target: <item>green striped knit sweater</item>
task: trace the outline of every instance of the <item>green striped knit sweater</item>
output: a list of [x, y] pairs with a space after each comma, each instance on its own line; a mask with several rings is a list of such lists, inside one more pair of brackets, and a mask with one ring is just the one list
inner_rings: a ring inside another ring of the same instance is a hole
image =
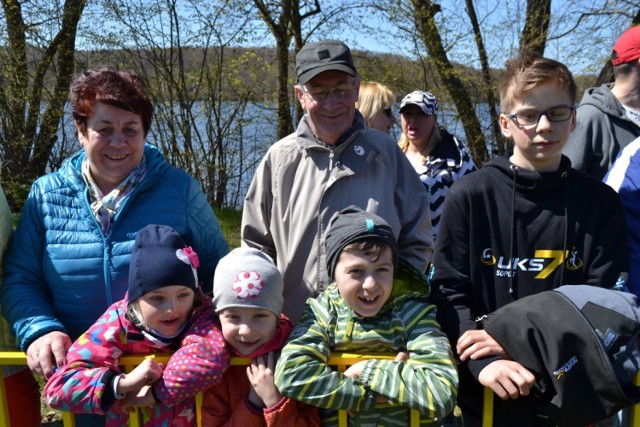
[[[449, 342], [436, 321], [436, 307], [427, 302], [429, 288], [424, 276], [410, 267], [408, 263], [401, 262], [390, 299], [376, 316], [364, 318], [354, 313], [341, 297], [334, 283], [316, 298], [307, 300], [302, 318], [290, 335], [277, 364], [275, 382], [282, 394], [324, 409], [322, 413], [323, 425], [337, 425], [337, 409], [350, 410], [349, 426], [409, 426], [409, 408], [419, 409], [424, 426], [430, 424], [435, 418], [444, 416], [452, 411], [456, 401], [458, 377]], [[331, 352], [375, 353], [383, 352], [395, 355], [400, 351], [408, 351], [410, 360], [400, 362], [376, 359], [368, 360], [359, 378], [349, 378], [326, 364]], [[386, 398], [389, 403], [376, 405], [376, 395]]]

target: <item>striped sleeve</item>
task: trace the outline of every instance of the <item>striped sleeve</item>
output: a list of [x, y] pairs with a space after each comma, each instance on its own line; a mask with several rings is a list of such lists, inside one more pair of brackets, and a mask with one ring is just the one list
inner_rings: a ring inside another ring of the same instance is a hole
[[407, 350], [411, 356], [407, 361], [379, 360], [373, 359], [368, 361], [359, 379], [367, 388], [387, 398], [390, 404], [417, 409], [425, 416], [431, 419], [445, 416], [453, 410], [456, 401], [458, 382], [458, 376], [449, 342], [436, 321], [436, 306], [416, 300], [410, 300], [403, 305], [402, 314], [408, 336]]
[[327, 409], [344, 409], [358, 411], [368, 410], [374, 407], [376, 395], [352, 378], [344, 376], [341, 372], [335, 371], [327, 364], [330, 356], [329, 338], [326, 327], [330, 317], [325, 307], [329, 306], [326, 293], [315, 299], [310, 299], [307, 303], [301, 320], [291, 333], [278, 361], [276, 369], [275, 383], [282, 394], [293, 399], [303, 401], [314, 406]]

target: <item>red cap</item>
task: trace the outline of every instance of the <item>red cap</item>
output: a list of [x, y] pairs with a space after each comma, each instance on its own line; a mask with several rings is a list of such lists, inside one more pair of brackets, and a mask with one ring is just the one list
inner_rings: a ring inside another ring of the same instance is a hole
[[612, 64], [615, 66], [635, 60], [640, 58], [640, 26], [634, 26], [626, 30], [618, 39], [613, 47], [612, 58]]

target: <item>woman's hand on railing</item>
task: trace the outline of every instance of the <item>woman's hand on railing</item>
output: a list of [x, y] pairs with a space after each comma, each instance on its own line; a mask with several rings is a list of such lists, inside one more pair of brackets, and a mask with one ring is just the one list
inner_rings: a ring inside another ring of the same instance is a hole
[[72, 343], [68, 335], [59, 331], [54, 331], [42, 336], [31, 343], [27, 350], [27, 363], [32, 372], [39, 376], [49, 379], [56, 367], [60, 367], [66, 364], [66, 355]]

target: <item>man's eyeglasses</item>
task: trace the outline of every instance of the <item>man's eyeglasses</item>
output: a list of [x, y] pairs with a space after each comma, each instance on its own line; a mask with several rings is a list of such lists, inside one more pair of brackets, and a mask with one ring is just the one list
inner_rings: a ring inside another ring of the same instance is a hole
[[557, 106], [543, 111], [533, 110], [523, 110], [506, 116], [510, 119], [513, 119], [519, 126], [530, 126], [538, 124], [540, 119], [544, 114], [550, 122], [562, 122], [568, 120], [571, 116], [575, 108], [567, 106]]
[[307, 95], [313, 100], [317, 102], [322, 102], [328, 99], [330, 93], [333, 93], [337, 99], [341, 100], [353, 94], [356, 85], [355, 82], [352, 84], [341, 84], [337, 86], [333, 87], [313, 87], [307, 88], [303, 86], [303, 92]]
[[383, 108], [382, 111], [388, 118], [392, 118], [393, 116], [391, 107], [385, 107], [387, 108]]

